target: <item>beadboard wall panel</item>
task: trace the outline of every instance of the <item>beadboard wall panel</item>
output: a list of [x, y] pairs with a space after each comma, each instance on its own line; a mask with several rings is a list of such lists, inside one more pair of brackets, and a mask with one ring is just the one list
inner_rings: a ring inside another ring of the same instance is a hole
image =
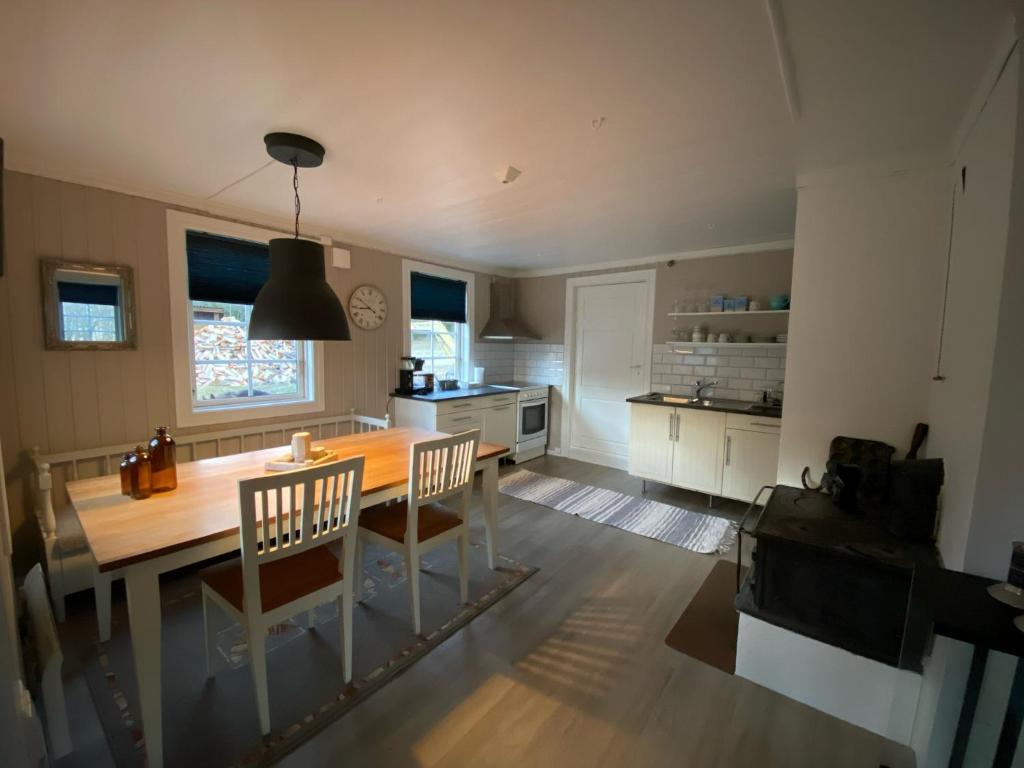
[[[169, 425], [173, 435], [207, 431], [211, 428], [177, 429], [175, 422], [171, 351], [170, 306], [166, 227], [166, 203], [6, 170], [4, 174], [7, 253], [4, 276], [0, 280], [0, 427], [15, 539], [15, 559], [20, 574], [41, 557], [38, 530], [30, 509], [31, 479], [27, 451], [37, 445], [44, 453], [81, 449], [147, 439], [156, 425]], [[328, 281], [344, 302], [355, 287], [368, 282], [382, 289], [389, 302], [389, 317], [380, 329], [367, 333], [350, 324], [353, 338], [349, 343], [325, 342], [325, 411], [310, 416], [342, 415], [353, 409], [369, 415], [384, 416], [390, 392], [397, 384], [398, 359], [402, 352], [402, 257], [387, 253], [351, 246], [351, 269], [327, 268]], [[39, 259], [48, 257], [130, 265], [134, 270], [138, 331], [137, 350], [110, 352], [44, 351]], [[476, 274], [476, 320], [478, 329], [489, 315], [488, 275]], [[255, 425], [274, 420], [256, 419], [229, 426]]]

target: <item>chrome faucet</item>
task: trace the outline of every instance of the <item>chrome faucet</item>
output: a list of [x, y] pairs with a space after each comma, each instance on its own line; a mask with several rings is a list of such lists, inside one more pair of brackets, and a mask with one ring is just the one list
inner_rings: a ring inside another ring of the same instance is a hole
[[700, 400], [704, 399], [704, 392], [707, 388], [715, 386], [719, 383], [716, 379], [712, 381], [698, 381], [695, 387], [694, 400]]

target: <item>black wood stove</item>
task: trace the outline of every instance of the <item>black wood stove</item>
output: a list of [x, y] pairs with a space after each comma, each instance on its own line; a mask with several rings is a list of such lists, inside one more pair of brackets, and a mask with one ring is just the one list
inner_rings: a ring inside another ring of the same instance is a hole
[[920, 672], [931, 633], [931, 618], [912, 598], [916, 573], [939, 567], [939, 556], [933, 544], [909, 541], [891, 533], [884, 513], [849, 513], [836, 507], [831, 496], [816, 491], [778, 485], [753, 528], [743, 532], [756, 538], [755, 560], [736, 599], [737, 609], [754, 617], [894, 667]]

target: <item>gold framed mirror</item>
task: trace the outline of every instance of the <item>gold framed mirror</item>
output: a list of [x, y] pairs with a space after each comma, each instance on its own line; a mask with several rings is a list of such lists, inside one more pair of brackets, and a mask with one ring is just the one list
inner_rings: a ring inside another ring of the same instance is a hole
[[76, 262], [46, 258], [40, 260], [44, 322], [44, 343], [47, 350], [112, 350], [135, 349], [137, 344], [133, 272], [130, 266]]

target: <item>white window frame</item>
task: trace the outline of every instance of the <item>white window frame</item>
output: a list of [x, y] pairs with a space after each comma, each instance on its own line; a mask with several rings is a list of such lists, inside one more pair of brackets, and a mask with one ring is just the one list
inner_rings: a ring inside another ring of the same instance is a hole
[[471, 370], [473, 353], [472, 344], [475, 337], [475, 273], [403, 258], [402, 264], [403, 272], [403, 354], [408, 357], [411, 352], [411, 276], [413, 272], [465, 282], [467, 289], [467, 320], [462, 330], [462, 337], [459, 342], [462, 353], [462, 359], [458, 361], [458, 379], [464, 382], [471, 381]]
[[325, 408], [324, 363], [323, 343], [307, 341], [304, 354], [307, 368], [305, 396], [288, 400], [252, 401], [240, 403], [221, 403], [199, 406], [193, 402], [193, 367], [190, 331], [186, 235], [189, 230], [267, 244], [270, 239], [283, 236], [281, 232], [168, 209], [167, 214], [168, 261], [175, 413], [177, 427], [190, 427], [323, 412]]

